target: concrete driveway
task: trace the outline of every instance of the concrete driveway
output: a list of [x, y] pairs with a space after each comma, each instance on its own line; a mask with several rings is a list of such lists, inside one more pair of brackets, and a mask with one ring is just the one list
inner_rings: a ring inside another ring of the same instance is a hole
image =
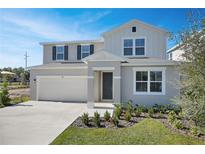
[[86, 111], [87, 107], [86, 103], [63, 103], [59, 102], [37, 101], [30, 101], [28, 102], [19, 104], [15, 106], [8, 107], [0, 109], [0, 144], [49, 144], [67, 127], [81, 114]]

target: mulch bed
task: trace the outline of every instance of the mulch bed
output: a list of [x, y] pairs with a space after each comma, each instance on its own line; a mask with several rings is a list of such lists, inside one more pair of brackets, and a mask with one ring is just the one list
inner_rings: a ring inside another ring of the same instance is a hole
[[[129, 122], [125, 120], [124, 115], [125, 113], [123, 112], [119, 120], [119, 124], [117, 128], [112, 121], [113, 120], [108, 121], [104, 121], [106, 120], [102, 117], [101, 116], [101, 121], [100, 128], [113, 128], [117, 129], [124, 128], [132, 126], [137, 123], [141, 121], [146, 118], [149, 118], [149, 116], [147, 113], [143, 113], [139, 116], [141, 117], [132, 116], [131, 121], [129, 121]], [[160, 122], [164, 124], [165, 127], [169, 129], [173, 132], [175, 132], [184, 135], [192, 136], [192, 137], [200, 139], [205, 140], [205, 134], [200, 134], [200, 136], [196, 136], [192, 135], [189, 131], [189, 126], [187, 123], [187, 121], [183, 121], [183, 123], [185, 127], [182, 129], [178, 129], [174, 127], [169, 123], [167, 118], [167, 114], [160, 115], [158, 114], [154, 114], [152, 118], [153, 118], [160, 121]], [[83, 123], [82, 124], [81, 117], [79, 117], [70, 125], [73, 126], [81, 128], [97, 128], [92, 120], [93, 117], [89, 117], [89, 124], [88, 126]]]
[[205, 134], [200, 134], [199, 136], [195, 136], [190, 133], [189, 128], [190, 128], [187, 123], [187, 121], [183, 121], [184, 128], [182, 129], [178, 129], [172, 126], [168, 121], [168, 119], [158, 119], [159, 121], [165, 125], [165, 127], [169, 129], [173, 132], [179, 133], [180, 134], [188, 136], [186, 135], [188, 135], [193, 137], [199, 139], [205, 140]]

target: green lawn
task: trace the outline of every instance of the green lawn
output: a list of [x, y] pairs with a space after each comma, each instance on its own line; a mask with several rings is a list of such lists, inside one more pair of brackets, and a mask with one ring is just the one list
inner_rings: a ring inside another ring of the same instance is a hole
[[115, 145], [122, 144], [126, 145], [133, 144], [149, 144], [147, 145], [154, 144], [205, 144], [205, 141], [202, 141], [191, 137], [178, 134], [172, 132], [168, 129], [160, 122], [156, 120], [152, 119], [146, 119], [133, 126], [128, 128], [113, 129], [97, 128], [99, 129], [93, 128], [85, 128], [69, 127], [50, 144], [89, 144], [87, 145], [94, 144], [100, 145], [109, 144]]

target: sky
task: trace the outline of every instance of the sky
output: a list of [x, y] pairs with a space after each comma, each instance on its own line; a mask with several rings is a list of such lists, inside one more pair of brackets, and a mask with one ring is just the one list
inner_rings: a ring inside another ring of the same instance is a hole
[[[205, 9], [136, 9], [0, 9], [0, 68], [7, 67], [25, 67], [24, 55], [27, 50], [28, 56], [28, 66], [33, 66], [42, 64], [43, 54], [42, 46], [38, 42], [57, 41], [79, 40], [94, 39], [99, 38], [102, 33], [110, 29], [120, 25], [133, 19], [137, 19], [147, 23], [167, 30], [173, 33], [177, 33], [189, 25], [187, 18], [189, 12], [191, 11], [200, 18], [205, 17]], [[169, 41], [167, 49], [171, 47], [176, 43], [172, 41]]]

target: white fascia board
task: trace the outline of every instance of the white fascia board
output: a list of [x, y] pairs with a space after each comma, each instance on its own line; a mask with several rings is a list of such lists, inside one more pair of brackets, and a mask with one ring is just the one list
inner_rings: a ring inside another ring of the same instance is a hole
[[56, 79], [60, 78], [58, 79], [63, 78], [68, 78], [66, 79], [71, 78], [83, 78], [87, 79], [88, 78], [92, 78], [92, 76], [84, 76], [86, 75], [79, 76], [65, 75], [56, 75], [58, 76], [52, 75], [43, 76], [39, 75], [41, 76], [36, 76], [37, 79]]
[[180, 65], [177, 63], [138, 63], [140, 64], [132, 63], [122, 63], [121, 66], [173, 66]]
[[80, 67], [77, 66], [75, 67], [44, 67], [32, 68], [30, 69], [35, 70], [48, 69], [88, 69], [88, 67], [86, 66], [78, 66]]
[[93, 67], [92, 70], [97, 71], [106, 71], [115, 70], [115, 67]]
[[66, 41], [52, 42], [41, 42], [38, 44], [43, 45], [48, 45], [59, 44], [63, 45], [68, 44], [73, 44], [77, 43], [82, 44], [87, 43], [85, 44], [90, 43], [102, 43], [105, 41], [103, 40], [99, 40], [101, 39], [97, 40], [80, 40]]

